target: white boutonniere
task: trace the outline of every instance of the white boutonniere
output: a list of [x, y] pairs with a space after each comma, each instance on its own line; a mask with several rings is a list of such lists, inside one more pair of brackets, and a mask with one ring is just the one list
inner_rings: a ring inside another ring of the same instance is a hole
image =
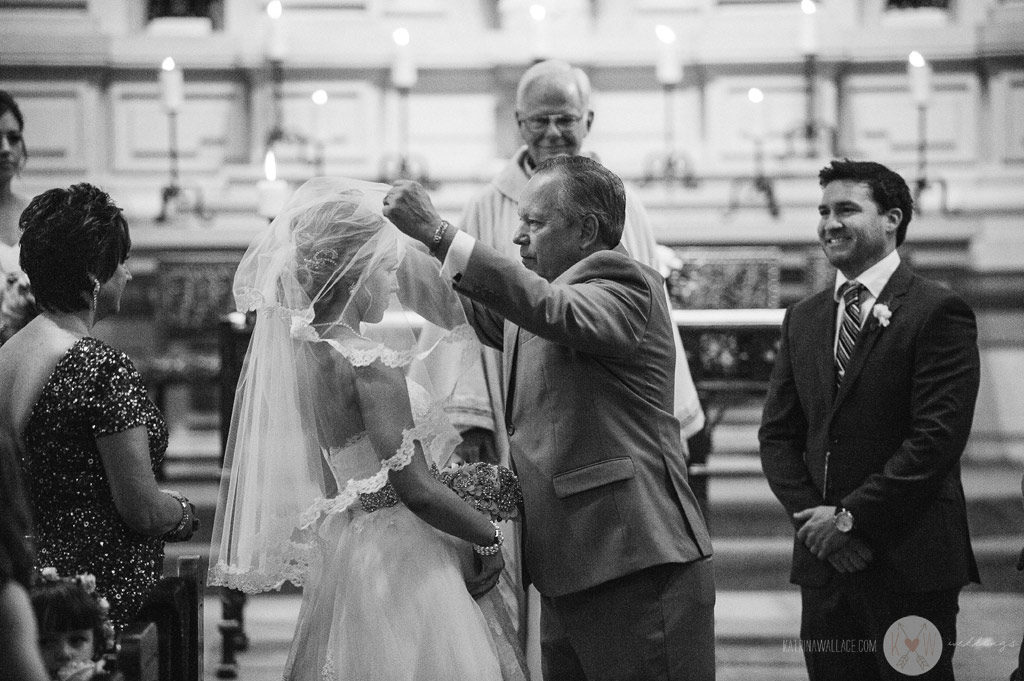
[[886, 304], [882, 303], [878, 303], [873, 306], [872, 310], [872, 314], [882, 328], [887, 327], [889, 324], [892, 316], [892, 312]]

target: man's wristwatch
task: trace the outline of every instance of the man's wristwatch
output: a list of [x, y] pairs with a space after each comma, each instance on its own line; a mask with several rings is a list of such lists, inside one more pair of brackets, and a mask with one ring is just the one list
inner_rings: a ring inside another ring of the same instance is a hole
[[848, 533], [854, 528], [854, 518], [852, 513], [848, 510], [841, 507], [837, 507], [833, 520], [835, 526], [838, 531], [844, 533]]

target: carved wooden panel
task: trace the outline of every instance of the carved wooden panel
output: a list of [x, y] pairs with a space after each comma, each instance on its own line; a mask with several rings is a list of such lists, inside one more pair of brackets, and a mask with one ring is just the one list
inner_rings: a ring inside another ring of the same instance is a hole
[[674, 249], [674, 256], [666, 282], [673, 306], [683, 309], [777, 308], [780, 301], [780, 288], [781, 250], [773, 248], [754, 250], [741, 248], [699, 249], [686, 247]]
[[[911, 164], [916, 162], [918, 143], [918, 110], [910, 95], [905, 74], [886, 75], [856, 75], [851, 77], [846, 89], [849, 103], [844, 113], [847, 133], [844, 151], [847, 155], [873, 159], [892, 164]], [[926, 159], [938, 162], [968, 162], [977, 159], [977, 108], [978, 90], [976, 82], [967, 74], [936, 74], [933, 80], [931, 97], [927, 109], [926, 132]]]
[[1000, 160], [1008, 162], [1017, 162], [1024, 161], [1024, 118], [1021, 114], [1024, 110], [1024, 71], [1007, 72], [1002, 80], [1005, 85], [994, 92], [994, 109], [996, 113], [995, 129], [1003, 136], [997, 145]]
[[104, 131], [91, 106], [94, 99], [86, 83], [73, 81], [48, 81], [36, 83], [23, 81], [16, 84], [5, 83], [4, 86], [16, 100], [25, 120], [25, 140], [29, 153], [27, 172], [48, 171], [64, 173], [81, 173], [88, 169], [90, 148], [88, 140], [95, 144], [104, 137]]
[[[184, 171], [215, 172], [222, 167], [228, 154], [230, 128], [244, 122], [242, 91], [238, 85], [230, 82], [206, 83], [189, 83], [186, 74], [185, 101], [177, 116], [177, 132], [180, 169]], [[115, 170], [123, 172], [169, 170], [170, 129], [169, 118], [162, 107], [155, 69], [153, 82], [118, 83], [111, 87], [112, 125]]]

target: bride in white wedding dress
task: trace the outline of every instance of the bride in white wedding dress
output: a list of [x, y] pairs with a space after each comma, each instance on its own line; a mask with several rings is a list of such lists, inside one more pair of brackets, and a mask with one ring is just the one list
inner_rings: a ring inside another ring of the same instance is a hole
[[387, 186], [343, 179], [317, 178], [302, 185], [264, 235], [254, 241], [240, 263], [234, 286], [238, 310], [258, 313], [236, 396], [214, 531], [209, 582], [253, 593], [278, 588], [287, 580], [303, 587], [302, 605], [283, 677], [297, 681], [525, 679], [520, 649], [491, 589], [503, 568], [500, 525], [475, 509], [430, 472], [432, 464], [445, 469], [459, 437], [444, 415], [444, 404], [457, 376], [431, 377], [419, 368], [420, 360], [438, 346], [417, 347], [417, 329], [429, 322], [444, 330], [437, 342], [465, 346], [469, 362], [472, 336], [456, 295], [439, 279], [436, 261], [410, 244], [380, 213]]

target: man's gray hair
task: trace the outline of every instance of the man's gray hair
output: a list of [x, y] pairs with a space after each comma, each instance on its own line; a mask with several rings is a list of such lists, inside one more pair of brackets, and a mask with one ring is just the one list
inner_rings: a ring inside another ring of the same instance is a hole
[[551, 59], [536, 63], [527, 70], [520, 79], [517, 90], [516, 103], [516, 111], [522, 111], [528, 90], [540, 82], [554, 82], [562, 84], [570, 84], [576, 87], [584, 111], [590, 110], [591, 85], [588, 77], [583, 70], [561, 60]]

